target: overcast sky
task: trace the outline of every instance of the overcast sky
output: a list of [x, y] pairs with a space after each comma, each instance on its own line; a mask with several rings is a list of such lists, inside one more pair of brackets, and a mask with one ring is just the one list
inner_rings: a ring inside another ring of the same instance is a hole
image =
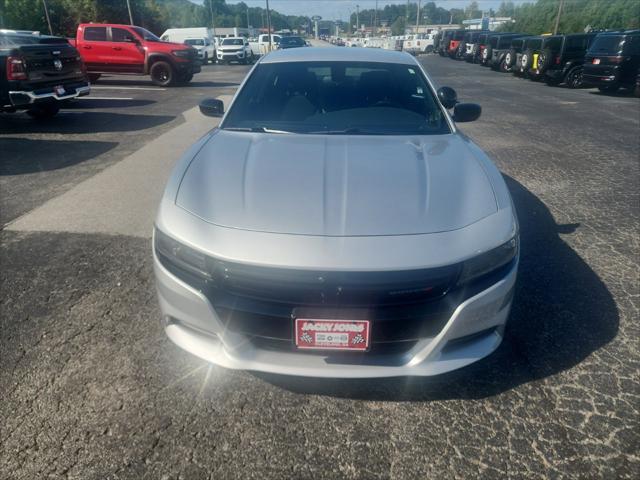
[[[269, 0], [270, 8], [286, 14], [295, 15], [319, 15], [328, 20], [348, 19], [350, 12], [356, 12], [356, 5], [359, 5], [361, 10], [375, 7], [376, 0]], [[436, 0], [436, 4], [445, 8], [463, 8], [469, 4], [472, 0]], [[486, 9], [499, 7], [501, 0], [476, 0], [480, 7]], [[406, 4], [406, 0], [378, 0], [379, 9], [388, 4]], [[242, 0], [251, 7], [265, 6], [265, 0]], [[229, 3], [239, 3], [239, 0], [225, 0]], [[525, 0], [515, 0], [514, 3], [524, 3]], [[417, 3], [417, 0], [410, 0], [411, 3]], [[421, 3], [423, 4], [430, 0], [422, 0]], [[532, 3], [536, 0], [528, 0]]]

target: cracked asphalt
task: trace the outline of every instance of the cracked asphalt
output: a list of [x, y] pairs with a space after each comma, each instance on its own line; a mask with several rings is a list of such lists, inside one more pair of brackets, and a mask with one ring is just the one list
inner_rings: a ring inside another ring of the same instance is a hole
[[[150, 240], [142, 236], [78, 231], [20, 229], [20, 220], [38, 219], [31, 213], [118, 163], [158, 136], [168, 134], [185, 120], [180, 114], [196, 105], [200, 98], [231, 93], [247, 69], [242, 67], [207, 67], [191, 88], [172, 91], [130, 90], [131, 101], [87, 101], [48, 125], [34, 124], [22, 116], [0, 118], [0, 259], [0, 479], [138, 479], [311, 478], [386, 479], [425, 478], [636, 478], [640, 477], [639, 206], [640, 101], [635, 98], [551, 87], [431, 55], [422, 60], [436, 82], [456, 88], [460, 100], [481, 103], [484, 116], [462, 129], [493, 157], [507, 179], [521, 223], [521, 268], [507, 337], [496, 353], [468, 368], [432, 379], [328, 380], [283, 377], [215, 368], [176, 348], [162, 333], [153, 283]], [[101, 85], [145, 87], [145, 81], [111, 79]], [[116, 88], [99, 94], [121, 95]]]

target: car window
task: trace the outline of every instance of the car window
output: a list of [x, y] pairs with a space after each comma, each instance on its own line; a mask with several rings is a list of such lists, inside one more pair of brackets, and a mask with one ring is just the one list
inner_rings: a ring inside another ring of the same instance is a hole
[[84, 32], [84, 41], [107, 41], [107, 36], [106, 27], [85, 27]]
[[183, 42], [186, 44], [194, 46], [203, 46], [205, 45], [205, 41], [202, 39], [188, 39]]
[[586, 50], [588, 45], [589, 37], [583, 36], [576, 37], [567, 37], [565, 41], [565, 50], [570, 53], [580, 52]]
[[146, 41], [155, 42], [161, 42], [162, 40], [152, 33], [145, 29], [140, 27], [132, 27], [135, 32]]
[[112, 27], [111, 29], [112, 37], [112, 42], [134, 42], [135, 37], [132, 33], [125, 29]]
[[596, 38], [590, 50], [594, 53], [610, 53], [612, 54], [620, 52], [622, 48], [622, 43], [624, 38], [621, 34], [620, 36], [614, 35], [600, 35], [596, 37]]
[[631, 55], [640, 55], [640, 36], [634, 35], [632, 36], [628, 36], [625, 41], [623, 46], [623, 50], [626, 54]]
[[548, 37], [543, 40], [542, 47], [540, 48], [547, 49], [548, 49], [554, 52], [556, 52], [560, 50], [562, 45], [563, 38], [561, 37]]
[[416, 66], [405, 64], [390, 64], [374, 62], [291, 62], [259, 64], [255, 69], [238, 95], [221, 128], [257, 129], [262, 128], [301, 133], [435, 134], [450, 133], [449, 128], [442, 111], [432, 91], [423, 75]]
[[229, 39], [224, 39], [222, 43], [222, 45], [238, 45], [242, 46], [244, 44], [244, 40], [243, 39], [231, 38]]
[[305, 45], [305, 43], [303, 39], [299, 37], [285, 37], [279, 42], [283, 45], [289, 45], [300, 46]]

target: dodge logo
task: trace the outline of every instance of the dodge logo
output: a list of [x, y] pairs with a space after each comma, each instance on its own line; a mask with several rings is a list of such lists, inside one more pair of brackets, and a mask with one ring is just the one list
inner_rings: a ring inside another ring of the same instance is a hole
[[63, 65], [61, 61], [62, 60], [56, 59], [53, 61], [53, 65], [56, 71], [61, 71], [63, 66]]

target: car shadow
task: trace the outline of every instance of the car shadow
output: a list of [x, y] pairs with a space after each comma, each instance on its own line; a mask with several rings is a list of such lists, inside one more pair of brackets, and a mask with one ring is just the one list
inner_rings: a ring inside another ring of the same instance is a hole
[[85, 133], [114, 132], [129, 132], [152, 128], [174, 120], [175, 116], [161, 115], [125, 114], [108, 112], [85, 111], [63, 110], [56, 116], [45, 121], [37, 121], [22, 113], [0, 116], [0, 133], [55, 133], [62, 134]]
[[70, 103], [64, 107], [67, 109], [83, 109], [81, 110], [90, 109], [127, 108], [146, 106], [157, 103], [153, 100], [133, 99], [129, 100], [121, 99], [112, 99], [92, 98], [91, 96], [87, 96]]
[[254, 373], [258, 377], [289, 391], [354, 399], [398, 401], [426, 401], [446, 399], [475, 399], [496, 395], [528, 382], [550, 376], [571, 368], [614, 339], [618, 331], [619, 315], [615, 302], [607, 287], [593, 270], [559, 235], [571, 233], [579, 228], [579, 224], [558, 225], [544, 203], [514, 179], [505, 177], [518, 214], [521, 236], [521, 254], [518, 278], [512, 311], [504, 341], [492, 355], [461, 370], [433, 377], [403, 377], [384, 379], [321, 379]]
[[0, 141], [0, 150], [2, 154], [0, 162], [0, 176], [6, 176], [17, 175], [48, 171], [69, 167], [94, 158], [116, 147], [118, 142], [92, 141], [44, 140], [36, 140], [24, 138], [2, 137]]
[[623, 98], [636, 97], [635, 93], [633, 88], [628, 88], [626, 89], [622, 88], [614, 92], [601, 91], [596, 88], [596, 89], [588, 93], [598, 96], [609, 97]]
[[[158, 87], [150, 81], [140, 80], [129, 80], [111, 79], [105, 78], [107, 79], [101, 79], [93, 85], [100, 86], [136, 87], [155, 88], [159, 90], [164, 87]], [[186, 84], [165, 88], [177, 89], [199, 87], [230, 87], [239, 86], [240, 82], [225, 82], [223, 81], [219, 82], [207, 80], [205, 81], [198, 81], [196, 76], [192, 81]]]

